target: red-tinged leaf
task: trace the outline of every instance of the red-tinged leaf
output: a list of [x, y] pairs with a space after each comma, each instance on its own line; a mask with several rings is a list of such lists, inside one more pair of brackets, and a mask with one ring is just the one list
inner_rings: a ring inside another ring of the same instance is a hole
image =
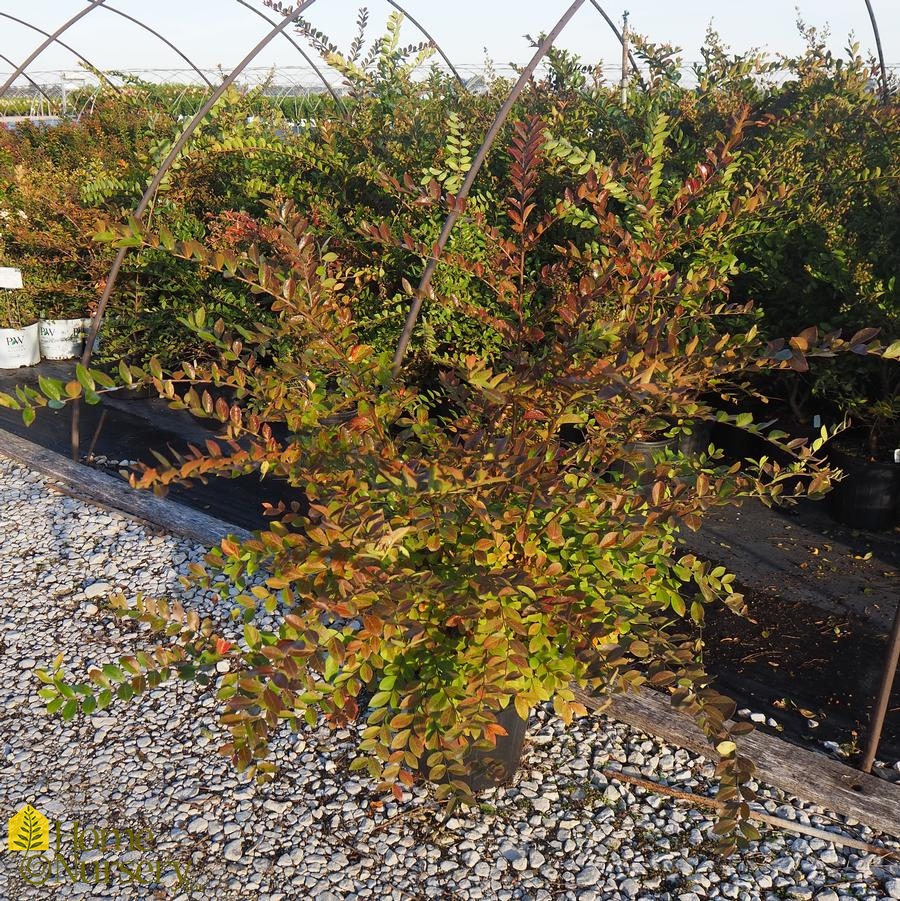
[[805, 372], [809, 371], [809, 364], [806, 358], [800, 353], [795, 353], [791, 358], [791, 368], [798, 372]]
[[497, 737], [503, 737], [508, 735], [507, 731], [503, 726], [498, 723], [488, 723], [485, 727], [485, 734]]
[[878, 335], [882, 331], [878, 328], [869, 327], [860, 330], [847, 342], [852, 346], [855, 352], [855, 346], [864, 344], [870, 341]]

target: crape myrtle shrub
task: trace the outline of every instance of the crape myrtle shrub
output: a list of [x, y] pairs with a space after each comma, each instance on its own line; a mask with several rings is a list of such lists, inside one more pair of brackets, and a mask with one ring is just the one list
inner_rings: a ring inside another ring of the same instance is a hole
[[821, 496], [833, 475], [817, 457], [827, 433], [808, 446], [765, 431], [787, 465], [767, 459], [731, 465], [710, 450], [691, 456], [668, 452], [649, 462], [632, 447], [645, 434], [676, 434], [710, 418], [758, 431], [750, 415], [716, 412], [708, 398], [745, 391], [759, 373], [807, 368], [807, 357], [871, 351], [871, 330], [845, 339], [809, 327], [786, 342], [761, 337], [753, 307], [733, 298], [741, 247], [751, 246], [791, 200], [762, 149], [774, 123], [746, 101], [747, 78], [713, 111], [713, 87], [695, 94], [709, 109], [702, 141], [686, 130], [661, 50], [644, 46], [656, 74], [635, 127], [570, 59], [557, 54], [550, 77], [526, 92], [480, 179], [446, 252], [413, 342], [416, 351], [395, 378], [390, 355], [417, 276], [504, 90], [466, 97], [439, 73], [414, 83], [409, 66], [426, 48], [401, 48], [394, 20], [385, 39], [338, 60], [323, 36], [310, 36], [346, 74], [349, 110], [293, 130], [279, 114], [250, 120], [244, 95], [230, 94], [196, 136], [141, 223], [102, 210], [99, 246], [132, 249], [134, 261], [122, 291], [169, 293], [181, 316], [182, 364], [122, 362], [115, 375], [81, 368], [67, 385], [51, 379], [0, 399], [31, 422], [40, 406], [59, 408], [78, 396], [92, 403], [121, 385], [150, 384], [171, 404], [220, 421], [225, 437], [142, 469], [133, 483], [157, 489], [218, 474], [280, 477], [307, 496], [309, 510], [271, 508], [271, 525], [246, 541], [225, 540], [192, 575], [237, 599], [240, 641], [229, 640], [195, 613], [161, 599], [114, 599], [115, 609], [148, 625], [160, 640], [77, 678], [59, 661], [41, 676], [49, 709], [68, 718], [129, 699], [176, 677], [209, 686], [222, 659], [230, 664], [218, 687], [229, 739], [222, 749], [240, 768], [270, 779], [269, 742], [280, 725], [360, 723], [359, 767], [397, 794], [421, 772], [440, 784], [439, 797], [470, 798], [465, 776], [473, 749], [490, 749], [503, 734], [496, 715], [511, 706], [522, 716], [548, 700], [565, 719], [583, 712], [570, 686], [614, 693], [650, 682], [695, 716], [719, 754], [725, 830], [747, 812], [749, 763], [737, 756], [731, 704], [709, 685], [693, 630], [710, 602], [743, 607], [730, 574], [682, 552], [678, 529], [697, 528], [709, 509], [748, 497]]
[[[439, 798], [472, 799], [465, 779], [473, 749], [490, 751], [505, 731], [496, 716], [511, 706], [523, 717], [547, 700], [564, 719], [584, 713], [571, 684], [609, 693], [650, 683], [669, 692], [674, 705], [693, 714], [719, 754], [724, 834], [747, 812], [749, 762], [737, 755], [734, 738], [749, 727], [727, 724], [735, 705], [710, 687], [690, 625], [702, 623], [706, 603], [743, 607], [730, 574], [680, 551], [677, 530], [698, 527], [708, 509], [747, 497], [820, 496], [832, 475], [815, 456], [825, 436], [808, 448], [772, 431], [766, 435], [792, 463], [725, 464], [716, 453], [667, 454], [650, 463], [628, 449], [636, 434], [717, 418], [755, 429], [750, 418], [713, 412], [702, 397], [740, 389], [752, 374], [847, 349], [847, 343], [810, 328], [787, 344], [761, 341], [748, 306], [727, 303], [731, 260], [718, 249], [753, 223], [767, 195], [761, 185], [736, 185], [741, 123], [703, 158], [678, 188], [663, 184], [668, 119], [659, 118], [649, 146], [631, 159], [585, 173], [547, 202], [537, 193], [555, 146], [540, 116], [513, 122], [505, 151], [509, 173], [501, 228], [475, 208], [469, 225], [483, 240], [486, 263], [451, 252], [449, 264], [488, 290], [490, 305], [471, 292], [464, 298], [431, 298], [498, 338], [495, 359], [471, 354], [444, 361], [439, 385], [448, 402], [438, 414], [413, 365], [393, 377], [390, 353], [360, 342], [352, 268], [290, 201], [270, 208], [260, 234], [278, 259], [262, 262], [255, 248], [227, 252], [134, 222], [107, 230], [107, 242], [168, 255], [261, 293], [270, 303], [274, 322], [236, 331], [199, 308], [184, 325], [219, 356], [215, 363], [187, 362], [169, 373], [154, 359], [146, 370], [122, 363], [115, 378], [82, 368], [68, 385], [51, 379], [0, 400], [33, 421], [38, 407], [62, 408], [72, 397], [94, 402], [118, 385], [150, 384], [174, 406], [216, 419], [227, 429], [224, 438], [142, 469], [133, 484], [156, 489], [217, 474], [282, 477], [308, 497], [309, 511], [271, 509], [272, 524], [247, 541], [226, 540], [192, 573], [200, 583], [237, 596], [235, 618], [244, 623], [240, 642], [229, 641], [195, 613], [160, 599], [113, 599], [114, 608], [158, 633], [160, 644], [90, 670], [85, 681], [73, 681], [59, 660], [40, 676], [49, 710], [68, 718], [132, 698], [175, 677], [209, 686], [222, 660], [230, 664], [218, 687], [228, 739], [222, 750], [241, 768], [270, 779], [269, 740], [281, 725], [360, 722], [360, 754], [354, 764], [400, 796], [418, 772], [437, 782]], [[418, 248], [401, 221], [379, 218], [359, 231], [373, 248]], [[444, 213], [456, 200], [405, 179], [389, 189]], [[546, 238], [557, 225], [581, 237], [547, 252]], [[582, 431], [579, 443], [562, 437], [566, 425]], [[744, 821], [741, 840], [759, 837]], [[860, 353], [874, 349], [857, 336]]]
[[89, 186], [102, 172], [115, 173], [108, 178], [122, 188], [114, 195], [111, 189], [109, 210], [120, 214], [145, 173], [148, 161], [146, 136], [151, 113], [129, 104], [103, 97], [79, 123], [64, 120], [53, 128], [20, 123], [15, 132], [0, 130], [0, 256], [4, 265], [18, 265], [25, 274], [23, 295], [35, 312], [85, 314], [98, 295], [98, 285], [107, 273], [112, 258], [107, 249], [90, 241], [97, 219], [97, 195]]

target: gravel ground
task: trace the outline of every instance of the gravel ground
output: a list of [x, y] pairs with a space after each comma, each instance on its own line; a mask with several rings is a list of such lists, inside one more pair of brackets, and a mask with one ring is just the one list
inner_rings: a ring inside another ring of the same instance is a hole
[[[173, 686], [70, 724], [46, 716], [33, 673], [63, 650], [69, 672], [81, 675], [89, 664], [107, 662], [144, 641], [137, 629], [105, 614], [101, 600], [114, 588], [185, 597], [177, 578], [204, 550], [63, 495], [36, 474], [0, 457], [0, 808], [7, 819], [28, 802], [60, 826], [60, 879], [53, 875], [52, 851], [35, 858], [3, 851], [0, 873], [1, 901], [65, 898], [293, 901], [297, 899], [679, 899], [900, 899], [900, 864], [814, 838], [767, 829], [750, 850], [724, 860], [713, 855], [708, 813], [606, 778], [601, 770], [619, 768], [693, 792], [708, 792], [712, 766], [702, 759], [600, 717], [588, 717], [570, 728], [542, 710], [531, 725], [523, 767], [514, 786], [482, 794], [480, 807], [439, 824], [439, 812], [426, 788], [407, 793], [399, 804], [376, 793], [373, 784], [347, 770], [355, 745], [352, 732], [310, 728], [279, 739], [274, 748], [281, 775], [264, 788], [245, 783], [217, 753], [216, 700], [193, 686]], [[760, 791], [768, 812], [897, 850], [900, 843], [764, 787]], [[186, 600], [218, 618], [227, 616], [227, 605], [193, 593]], [[92, 847], [103, 827], [122, 844], [102, 852]]]

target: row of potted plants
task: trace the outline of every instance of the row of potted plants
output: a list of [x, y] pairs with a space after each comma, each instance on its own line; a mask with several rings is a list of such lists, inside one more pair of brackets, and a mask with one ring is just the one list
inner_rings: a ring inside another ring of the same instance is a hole
[[23, 288], [22, 271], [9, 267], [0, 267], [0, 369], [14, 369], [38, 364], [41, 359], [56, 360], [74, 359], [81, 356], [91, 320], [89, 316], [72, 316], [73, 304], [54, 306], [36, 316], [31, 301], [20, 293]]

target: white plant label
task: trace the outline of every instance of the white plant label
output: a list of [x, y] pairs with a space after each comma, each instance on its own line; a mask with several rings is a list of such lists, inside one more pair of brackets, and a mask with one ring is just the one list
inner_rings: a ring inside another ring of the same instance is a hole
[[23, 284], [21, 270], [9, 267], [0, 267], [0, 289], [14, 290], [23, 289]]

